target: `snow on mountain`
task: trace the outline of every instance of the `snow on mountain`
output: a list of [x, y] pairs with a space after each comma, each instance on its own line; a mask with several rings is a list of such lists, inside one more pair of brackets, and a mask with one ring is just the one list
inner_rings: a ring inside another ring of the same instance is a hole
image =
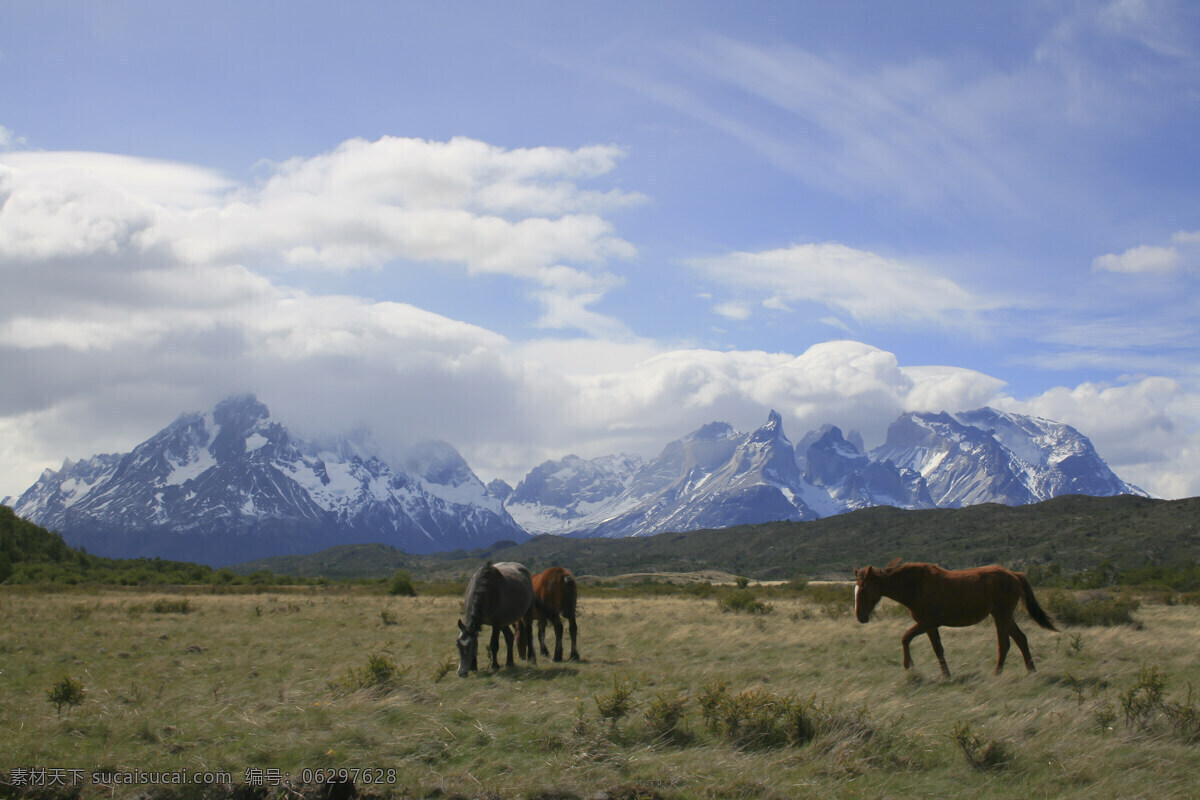
[[912, 470], [899, 467], [888, 461], [873, 461], [862, 450], [860, 445], [845, 439], [837, 427], [826, 425], [801, 455], [798, 450], [797, 460], [806, 464], [804, 478], [807, 483], [823, 489], [832, 505], [824, 504], [824, 516], [877, 505], [888, 505], [910, 509], [935, 507], [923, 477]]
[[828, 425], [807, 434], [794, 447], [783, 432], [781, 417], [772, 410], [764, 426], [746, 435], [721, 422], [710, 423], [666, 446], [657, 457], [641, 465], [627, 456], [617, 467], [608, 459], [584, 460], [573, 456], [539, 465], [507, 496], [506, 508], [529, 532], [612, 537], [648, 535], [662, 531], [720, 527], [785, 519], [806, 520], [882, 504], [909, 509], [962, 506], [987, 502], [1025, 504], [1068, 493], [1107, 495], [1140, 492], [1114, 476], [1085, 437], [1066, 425], [982, 409], [958, 415], [904, 414], [891, 425], [886, 443], [867, 454], [860, 436]]
[[783, 433], [780, 415], [772, 411], [766, 424], [750, 434], [739, 433], [725, 423], [711, 423], [667, 445], [657, 457], [644, 463], [631, 457], [584, 460], [574, 456], [542, 464], [529, 473], [508, 498], [505, 506], [529, 532], [611, 537], [642, 536], [668, 530], [687, 530], [783, 519], [809, 519], [817, 517], [803, 499], [793, 447]]
[[1097, 453], [1089, 439], [1071, 426], [1045, 419], [1001, 412], [987, 407], [954, 416], [958, 421], [989, 432], [1025, 466], [1021, 477], [1032, 494], [1039, 500], [1066, 494], [1105, 496], [1124, 494], [1145, 494], [1142, 490], [1123, 481], [1113, 473]]
[[311, 552], [337, 544], [380, 541], [414, 553], [480, 547], [501, 539], [521, 540], [532, 534], [621, 537], [783, 520], [808, 520], [880, 504], [906, 508], [960, 507], [980, 503], [1026, 504], [1065, 494], [1145, 494], [1114, 475], [1085, 436], [1068, 425], [984, 408], [957, 414], [906, 413], [890, 425], [885, 443], [867, 453], [859, 434], [826, 425], [792, 445], [775, 410], [758, 429], [745, 434], [722, 422], [712, 422], [670, 443], [653, 459], [625, 455], [586, 459], [573, 455], [539, 464], [514, 488], [498, 479], [485, 486], [454, 447], [442, 441], [419, 444], [393, 464], [366, 432], [319, 443], [296, 440], [252, 395], [227, 399], [210, 412], [183, 415], [129, 453], [100, 455], [47, 471], [12, 505], [18, 514], [102, 555], [159, 556], [221, 564], [286, 553]]
[[281, 424], [271, 419], [267, 407], [250, 395], [227, 399], [208, 414], [185, 414], [125, 455], [106, 455], [80, 462], [66, 462], [58, 472], [49, 470], [13, 504], [15, 513], [45, 527], [58, 530], [69, 544], [86, 546], [90, 552], [119, 557], [154, 556], [222, 564], [287, 553], [310, 552], [338, 544], [379, 541], [414, 553], [483, 546], [499, 539], [523, 539], [527, 537], [451, 446], [436, 442], [415, 450], [411, 462], [419, 468], [416, 477], [373, 456], [364, 457], [364, 442], [342, 441], [319, 446], [293, 439]]
[[1083, 435], [1069, 426], [985, 408], [953, 416], [946, 414], [911, 413], [903, 415], [890, 426], [885, 443], [870, 453], [875, 461], [885, 460], [923, 475], [933, 502], [939, 507], [955, 508], [987, 502], [1021, 505], [1073, 493], [1101, 496], [1143, 492], [1116, 477]]
[[629, 456], [611, 456], [588, 460], [570, 454], [562, 459], [547, 461], [536, 467], [505, 497], [504, 505], [513, 518], [529, 533], [573, 534], [591, 527], [594, 520], [615, 516], [623, 510], [622, 497], [629, 488], [632, 478], [643, 465], [641, 458]]

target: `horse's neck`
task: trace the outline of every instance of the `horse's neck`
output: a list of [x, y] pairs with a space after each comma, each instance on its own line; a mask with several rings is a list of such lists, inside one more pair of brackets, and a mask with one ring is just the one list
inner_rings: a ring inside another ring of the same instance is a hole
[[912, 570], [900, 570], [886, 577], [881, 587], [882, 595], [902, 604], [908, 606], [915, 600], [918, 592], [918, 577]]
[[483, 619], [486, 612], [486, 607], [488, 603], [488, 593], [494, 589], [492, 582], [483, 578], [483, 576], [478, 576], [471, 582], [471, 590], [467, 604], [465, 626], [470, 630], [478, 631], [484, 623]]

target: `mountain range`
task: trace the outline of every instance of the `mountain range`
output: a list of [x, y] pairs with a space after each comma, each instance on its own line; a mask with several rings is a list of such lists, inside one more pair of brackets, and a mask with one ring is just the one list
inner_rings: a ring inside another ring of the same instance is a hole
[[909, 509], [954, 508], [989, 502], [1020, 506], [1066, 494], [1110, 495], [1145, 494], [1113, 474], [1084, 435], [1064, 424], [985, 408], [960, 414], [905, 413], [890, 425], [885, 443], [867, 453], [859, 436], [828, 425], [792, 443], [784, 433], [781, 415], [771, 410], [764, 425], [747, 434], [715, 421], [669, 444], [653, 459], [627, 455], [585, 459], [572, 455], [535, 466], [515, 488], [497, 480], [485, 486], [451, 444], [430, 441], [412, 449], [397, 463], [387, 463], [365, 435], [319, 444], [295, 439], [252, 394], [225, 399], [210, 412], [185, 414], [127, 454], [106, 454], [48, 469], [20, 498], [3, 500], [21, 517], [59, 532], [68, 543], [111, 557], [152, 556], [220, 565], [284, 554], [306, 553], [341, 544], [380, 542], [414, 554], [477, 548], [502, 540], [519, 542], [540, 534], [617, 538], [784, 520], [806, 521], [878, 505]]

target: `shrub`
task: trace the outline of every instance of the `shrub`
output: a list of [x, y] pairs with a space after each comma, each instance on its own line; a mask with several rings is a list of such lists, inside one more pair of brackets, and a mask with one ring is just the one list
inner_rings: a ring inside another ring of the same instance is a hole
[[405, 570], [399, 569], [392, 575], [388, 589], [389, 594], [395, 596], [405, 596], [412, 597], [416, 596], [416, 591], [412, 581], [411, 575]]
[[674, 690], [665, 690], [658, 693], [646, 708], [645, 715], [646, 722], [652, 734], [656, 737], [671, 740], [678, 740], [684, 735], [679, 725], [686, 713], [688, 697], [685, 692]]
[[702, 688], [698, 698], [698, 704], [707, 727], [740, 748], [750, 749], [802, 744], [812, 739], [816, 731], [811, 714], [811, 704], [790, 695], [779, 695], [760, 689], [748, 689], [731, 696], [723, 681], [719, 680]]
[[615, 727], [618, 721], [628, 713], [632, 705], [633, 684], [625, 679], [620, 679], [614, 676], [612, 690], [608, 692], [594, 695], [594, 699], [598, 712], [602, 718], [607, 719]]
[[1137, 621], [1131, 615], [1141, 606], [1138, 600], [1118, 593], [1105, 591], [1077, 594], [1066, 591], [1053, 591], [1046, 596], [1046, 608], [1057, 621], [1067, 625], [1077, 625], [1094, 626], [1137, 625]]
[[1003, 744], [994, 740], [984, 741], [972, 733], [968, 723], [964, 722], [956, 726], [952, 734], [953, 739], [962, 751], [969, 765], [976, 770], [985, 771], [993, 771], [1008, 767], [1012, 762], [1012, 757], [1008, 748]]
[[151, 605], [150, 610], [154, 613], [177, 613], [184, 614], [189, 613], [192, 609], [189, 600], [185, 598], [174, 600], [161, 598], [154, 601]]
[[70, 708], [81, 704], [86, 696], [86, 691], [81, 681], [64, 675], [64, 678], [46, 691], [47, 701], [56, 706], [57, 713], [60, 717], [64, 707]]
[[1118, 700], [1124, 713], [1126, 726], [1150, 732], [1156, 721], [1160, 719], [1186, 742], [1194, 743], [1200, 739], [1200, 710], [1194, 696], [1193, 688], [1189, 685], [1186, 699], [1182, 702], [1167, 700], [1165, 693], [1168, 677], [1155, 665], [1140, 668], [1137, 680], [1125, 690], [1118, 693]]
[[773, 612], [774, 606], [770, 604], [765, 604], [756, 597], [750, 590], [740, 589], [726, 595], [718, 600], [718, 608], [723, 612], [741, 613], [765, 615]]
[[402, 666], [398, 665], [383, 652], [369, 654], [365, 667], [358, 669], [349, 669], [340, 683], [332, 684], [330, 688], [341, 689], [347, 691], [370, 690], [383, 695], [400, 686], [411, 670], [411, 666], [406, 665]]

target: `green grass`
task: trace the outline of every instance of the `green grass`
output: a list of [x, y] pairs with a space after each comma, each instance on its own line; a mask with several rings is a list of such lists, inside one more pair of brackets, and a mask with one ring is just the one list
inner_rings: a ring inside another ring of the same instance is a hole
[[[942, 631], [953, 680], [942, 680], [926, 638], [913, 641], [914, 671], [900, 668], [900, 635], [910, 622], [885, 600], [870, 625], [856, 623], [836, 593], [804, 591], [771, 595], [772, 614], [721, 613], [717, 598], [689, 594], [637, 597], [582, 594], [579, 663], [520, 665], [460, 679], [452, 672], [459, 598], [382, 596], [376, 591], [313, 587], [296, 592], [159, 594], [114, 590], [43, 593], [0, 591], [0, 770], [42, 768], [86, 771], [228, 771], [240, 783], [249, 769], [290, 772], [296, 789], [304, 769], [379, 769], [396, 781], [358, 789], [383, 797], [589, 798], [597, 795], [675, 798], [906, 797], [1049, 797], [1091, 799], [1136, 796], [1191, 797], [1200, 767], [1200, 712], [1189, 688], [1200, 684], [1200, 606], [1141, 603], [1134, 625], [1068, 627], [1057, 635], [1024, 621], [1039, 671], [1029, 676], [1013, 650], [1005, 674], [994, 678], [995, 636], [991, 624]], [[135, 797], [142, 787], [77, 786], [86, 797]], [[56, 704], [50, 697], [69, 678], [83, 689], [78, 704]], [[157, 797], [195, 796], [159, 787]]]

